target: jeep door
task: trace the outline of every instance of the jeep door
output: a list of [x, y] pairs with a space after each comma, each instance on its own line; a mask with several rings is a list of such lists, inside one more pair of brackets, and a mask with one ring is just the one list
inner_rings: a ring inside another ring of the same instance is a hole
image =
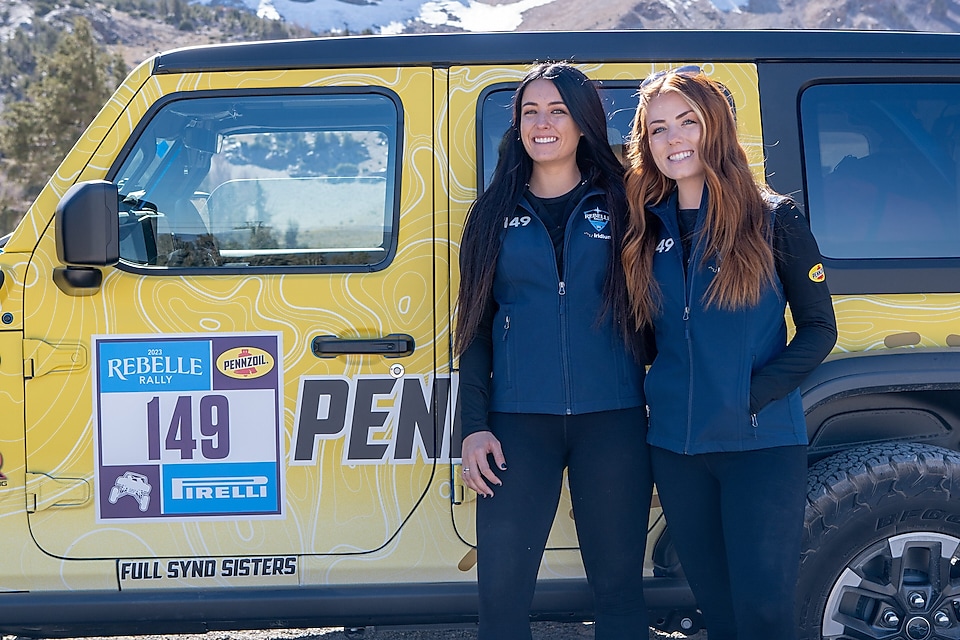
[[[120, 264], [103, 269], [99, 286], [81, 285], [58, 263], [52, 223], [42, 234], [30, 266], [25, 296], [26, 428], [29, 522], [36, 544], [53, 556], [69, 559], [123, 558], [164, 560], [159, 564], [121, 566], [120, 580], [168, 580], [178, 560], [230, 558], [240, 556], [328, 555], [334, 557], [419, 553], [424, 531], [408, 537], [412, 552], [399, 543], [398, 532], [424, 498], [445, 444], [436, 430], [444, 428], [449, 379], [434, 346], [445, 338], [448, 297], [446, 254], [438, 252], [434, 234], [434, 72], [428, 68], [173, 73], [149, 77], [138, 95], [118, 94], [39, 200], [51, 218], [56, 196], [76, 180], [107, 179], [119, 188]], [[234, 570], [208, 575], [194, 563], [191, 573], [223, 581]], [[336, 580], [337, 573], [325, 565], [318, 580]], [[289, 581], [284, 561], [272, 566]], [[439, 538], [443, 528], [423, 526]]]

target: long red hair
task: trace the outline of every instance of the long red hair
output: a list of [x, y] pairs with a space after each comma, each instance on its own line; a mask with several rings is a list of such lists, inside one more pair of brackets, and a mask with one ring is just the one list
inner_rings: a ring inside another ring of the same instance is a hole
[[704, 167], [709, 199], [705, 223], [705, 236], [694, 241], [705, 242], [705, 256], [717, 256], [721, 268], [705, 292], [704, 305], [727, 309], [745, 308], [757, 303], [764, 287], [773, 283], [775, 270], [772, 243], [772, 226], [765, 196], [768, 190], [753, 177], [745, 151], [738, 141], [734, 114], [720, 86], [703, 74], [666, 73], [641, 87], [628, 152], [630, 164], [625, 180], [629, 207], [629, 223], [622, 251], [622, 257], [633, 316], [638, 328], [651, 323], [657, 312], [660, 294], [652, 273], [652, 262], [659, 236], [657, 219], [646, 207], [665, 200], [677, 186], [657, 168], [650, 149], [646, 118], [647, 108], [651, 100], [664, 93], [677, 92], [699, 116], [702, 127], [700, 156]]

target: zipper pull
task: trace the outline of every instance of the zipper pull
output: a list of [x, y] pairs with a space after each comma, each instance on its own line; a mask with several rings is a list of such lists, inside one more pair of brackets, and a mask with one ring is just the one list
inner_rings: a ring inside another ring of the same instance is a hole
[[510, 316], [508, 315], [506, 316], [505, 317], [504, 326], [503, 341], [507, 340], [507, 335], [510, 328]]
[[690, 307], [686, 306], [684, 310], [683, 318], [683, 322], [689, 320], [690, 316]]
[[757, 416], [754, 412], [750, 414], [751, 421], [751, 425], [754, 431], [754, 437], [756, 437], [756, 431], [758, 427], [758, 423]]
[[558, 294], [561, 296], [565, 295], [565, 282], [561, 281], [560, 280], [559, 285]]

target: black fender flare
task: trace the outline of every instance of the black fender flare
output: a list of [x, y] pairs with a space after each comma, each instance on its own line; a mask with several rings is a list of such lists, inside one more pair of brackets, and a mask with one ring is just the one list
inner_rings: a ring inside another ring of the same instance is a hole
[[810, 448], [809, 452], [811, 463], [828, 455], [857, 446], [886, 442], [924, 442], [956, 451], [960, 450], [960, 349], [944, 348], [901, 348], [830, 356], [801, 385]]
[[840, 354], [829, 356], [800, 386], [805, 413], [809, 413], [823, 404], [842, 397], [867, 393], [913, 390], [960, 389], [960, 349], [948, 348], [929, 348], [882, 350]]

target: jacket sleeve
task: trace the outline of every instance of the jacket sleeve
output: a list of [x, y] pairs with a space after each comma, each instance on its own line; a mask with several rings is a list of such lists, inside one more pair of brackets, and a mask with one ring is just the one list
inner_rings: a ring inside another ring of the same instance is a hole
[[460, 357], [459, 382], [459, 398], [462, 438], [480, 431], [489, 430], [487, 417], [489, 405], [490, 383], [492, 371], [492, 329], [495, 305], [491, 297], [486, 305], [474, 338]]
[[815, 239], [804, 216], [792, 202], [787, 201], [779, 206], [776, 213], [774, 232], [774, 252], [777, 271], [796, 329], [795, 336], [781, 353], [752, 376], [750, 398], [751, 412], [756, 413], [771, 402], [785, 396], [798, 386], [822, 361], [831, 351], [836, 342], [837, 335], [836, 320], [828, 286], [822, 272], [822, 258]]

